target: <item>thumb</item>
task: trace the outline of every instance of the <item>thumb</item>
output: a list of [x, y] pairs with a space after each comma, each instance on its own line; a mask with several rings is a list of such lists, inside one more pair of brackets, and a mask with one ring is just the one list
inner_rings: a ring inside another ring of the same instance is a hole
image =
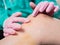
[[32, 2], [30, 2], [30, 5], [33, 10], [36, 6], [37, 5]]

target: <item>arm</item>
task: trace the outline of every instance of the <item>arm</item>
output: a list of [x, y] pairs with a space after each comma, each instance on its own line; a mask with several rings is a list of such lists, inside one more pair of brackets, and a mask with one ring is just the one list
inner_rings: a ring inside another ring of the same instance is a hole
[[[26, 23], [22, 24], [22, 30], [24, 31], [20, 32], [16, 32], [19, 34], [13, 36], [9, 36], [0, 41], [0, 44], [3, 45], [8, 45], [6, 44], [11, 45], [21, 45], [19, 44], [24, 45], [24, 44], [29, 45], [35, 45], [40, 42], [41, 44], [41, 42], [44, 43], [55, 43], [60, 44], [60, 20], [51, 18], [52, 17], [47, 16], [43, 14], [40, 14], [36, 17], [29, 16], [28, 18], [32, 21], [28, 22], [30, 23]], [[29, 39], [30, 39], [30, 40], [29, 41]]]

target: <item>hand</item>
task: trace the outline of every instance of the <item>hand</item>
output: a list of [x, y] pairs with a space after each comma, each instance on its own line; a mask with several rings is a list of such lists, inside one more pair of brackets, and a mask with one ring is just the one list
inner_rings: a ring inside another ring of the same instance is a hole
[[15, 12], [17, 13], [12, 14], [12, 16], [5, 20], [3, 26], [4, 30], [3, 28], [4, 33], [4, 37], [5, 36], [16, 34], [16, 30], [17, 31], [21, 29], [21, 24], [17, 23], [18, 22], [22, 22], [22, 23], [30, 21], [26, 18], [20, 17], [18, 17], [22, 15], [23, 14], [19, 12]]
[[45, 1], [46, 2], [40, 2], [37, 6], [32, 2], [30, 2], [30, 5], [34, 10], [32, 14], [34, 16], [38, 15], [38, 13], [44, 13], [50, 15], [48, 16], [53, 16], [54, 12], [57, 12], [59, 8], [58, 6], [55, 6], [53, 2], [49, 2]]
[[[28, 17], [30, 20], [30, 21], [31, 22], [22, 24], [22, 26], [23, 32], [17, 32], [17, 35], [11, 35], [5, 38], [0, 41], [0, 45], [8, 45], [6, 44], [11, 45], [21, 45], [19, 44], [24, 45], [26, 45], [24, 44], [29, 45], [36, 45], [37, 43], [37, 45], [41, 43], [42, 41], [42, 44], [46, 45], [44, 44], [51, 45], [55, 45], [53, 44], [58, 45], [60, 45], [60, 20], [58, 19], [53, 18], [48, 16], [44, 14], [40, 14], [35, 17], [32, 16], [32, 15]], [[37, 21], [37, 19], [38, 19], [38, 20]], [[39, 42], [39, 43], [38, 44], [38, 42]]]

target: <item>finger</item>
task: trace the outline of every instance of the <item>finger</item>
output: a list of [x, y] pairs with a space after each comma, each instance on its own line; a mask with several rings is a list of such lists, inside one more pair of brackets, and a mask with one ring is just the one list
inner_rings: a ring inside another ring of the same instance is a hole
[[16, 23], [14, 23], [10, 25], [10, 29], [11, 28], [15, 30], [20, 30], [22, 28], [20, 24]]
[[54, 9], [52, 10], [48, 13], [47, 14], [52, 17], [53, 17], [54, 11]]
[[2, 31], [4, 31], [4, 33], [11, 34], [16, 34], [16, 31], [11, 28], [6, 28]]
[[37, 15], [39, 11], [38, 12], [39, 8], [43, 5], [40, 5], [44, 3], [42, 2], [38, 4], [34, 10], [32, 14], [34, 16], [36, 16]]
[[22, 13], [20, 12], [15, 12], [17, 13], [13, 13], [11, 17], [18, 17], [22, 15]]
[[46, 11], [48, 13], [52, 10], [54, 9], [54, 3], [52, 1], [47, 8]]
[[7, 33], [2, 34], [6, 37], [10, 35]]
[[54, 12], [57, 12], [59, 10], [59, 6], [55, 6]]
[[31, 9], [35, 9], [36, 5], [32, 2], [30, 2], [30, 6], [33, 8]]
[[49, 4], [49, 2], [45, 1], [47, 2], [45, 2], [42, 4], [40, 5], [42, 5], [39, 10], [41, 12], [42, 12], [46, 9]]
[[15, 22], [20, 22], [24, 23], [25, 22], [29, 22], [30, 20], [26, 18], [20, 17], [15, 17], [11, 20], [13, 24]]

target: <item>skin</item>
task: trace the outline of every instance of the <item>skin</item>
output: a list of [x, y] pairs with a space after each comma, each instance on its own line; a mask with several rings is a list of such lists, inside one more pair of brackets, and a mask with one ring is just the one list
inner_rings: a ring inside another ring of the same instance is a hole
[[[37, 16], [38, 13], [45, 13], [49, 15], [49, 16], [53, 16], [53, 14], [59, 10], [59, 7], [54, 5], [54, 3], [52, 2], [44, 1], [46, 2], [41, 2], [37, 4], [39, 5], [36, 5], [32, 2], [30, 2], [30, 5], [33, 9], [34, 7], [34, 10], [32, 14], [33, 16]], [[34, 6], [33, 7], [33, 5], [34, 5]]]
[[[34, 17], [30, 15], [29, 17], [28, 15], [28, 19], [30, 19], [30, 22], [26, 23], [23, 23], [22, 26], [21, 30], [16, 33], [18, 34], [14, 35], [11, 35], [5, 38], [0, 41], [0, 45], [26, 45], [24, 44], [29, 45], [37, 45], [43, 43], [43, 44], [47, 43], [50, 44], [48, 43], [53, 44], [51, 43], [58, 45], [60, 44], [60, 20], [58, 19], [53, 18], [48, 16], [44, 14], [39, 14], [38, 16]], [[37, 19], [38, 19], [38, 20], [37, 21]]]
[[17, 12], [13, 14], [12, 15], [12, 16], [5, 20], [3, 26], [4, 36], [6, 36], [16, 34], [16, 31], [20, 30], [21, 26], [21, 24], [15, 22], [21, 22], [22, 23], [30, 21], [26, 18], [20, 17], [22, 14], [23, 13]]
[[[20, 23], [29, 22], [29, 19], [24, 18], [20, 17], [22, 14], [21, 12], [15, 12], [17, 13], [13, 13], [12, 16], [5, 20], [3, 26], [4, 30], [3, 28], [4, 32], [4, 36], [6, 37], [7, 36], [16, 34], [16, 31], [21, 29], [21, 24], [15, 23], [18, 22], [22, 22]], [[36, 16], [40, 13], [45, 13], [49, 15], [49, 16], [53, 16], [54, 12], [57, 12], [58, 11], [58, 7], [53, 4], [55, 3], [51, 2], [48, 2], [44, 1], [46, 2], [41, 2], [37, 5], [36, 5], [32, 2], [30, 2], [30, 5], [34, 11], [33, 11], [32, 15], [35, 16]], [[39, 12], [39, 13], [38, 14], [38, 12]], [[38, 19], [37, 18], [37, 20], [38, 20]]]

